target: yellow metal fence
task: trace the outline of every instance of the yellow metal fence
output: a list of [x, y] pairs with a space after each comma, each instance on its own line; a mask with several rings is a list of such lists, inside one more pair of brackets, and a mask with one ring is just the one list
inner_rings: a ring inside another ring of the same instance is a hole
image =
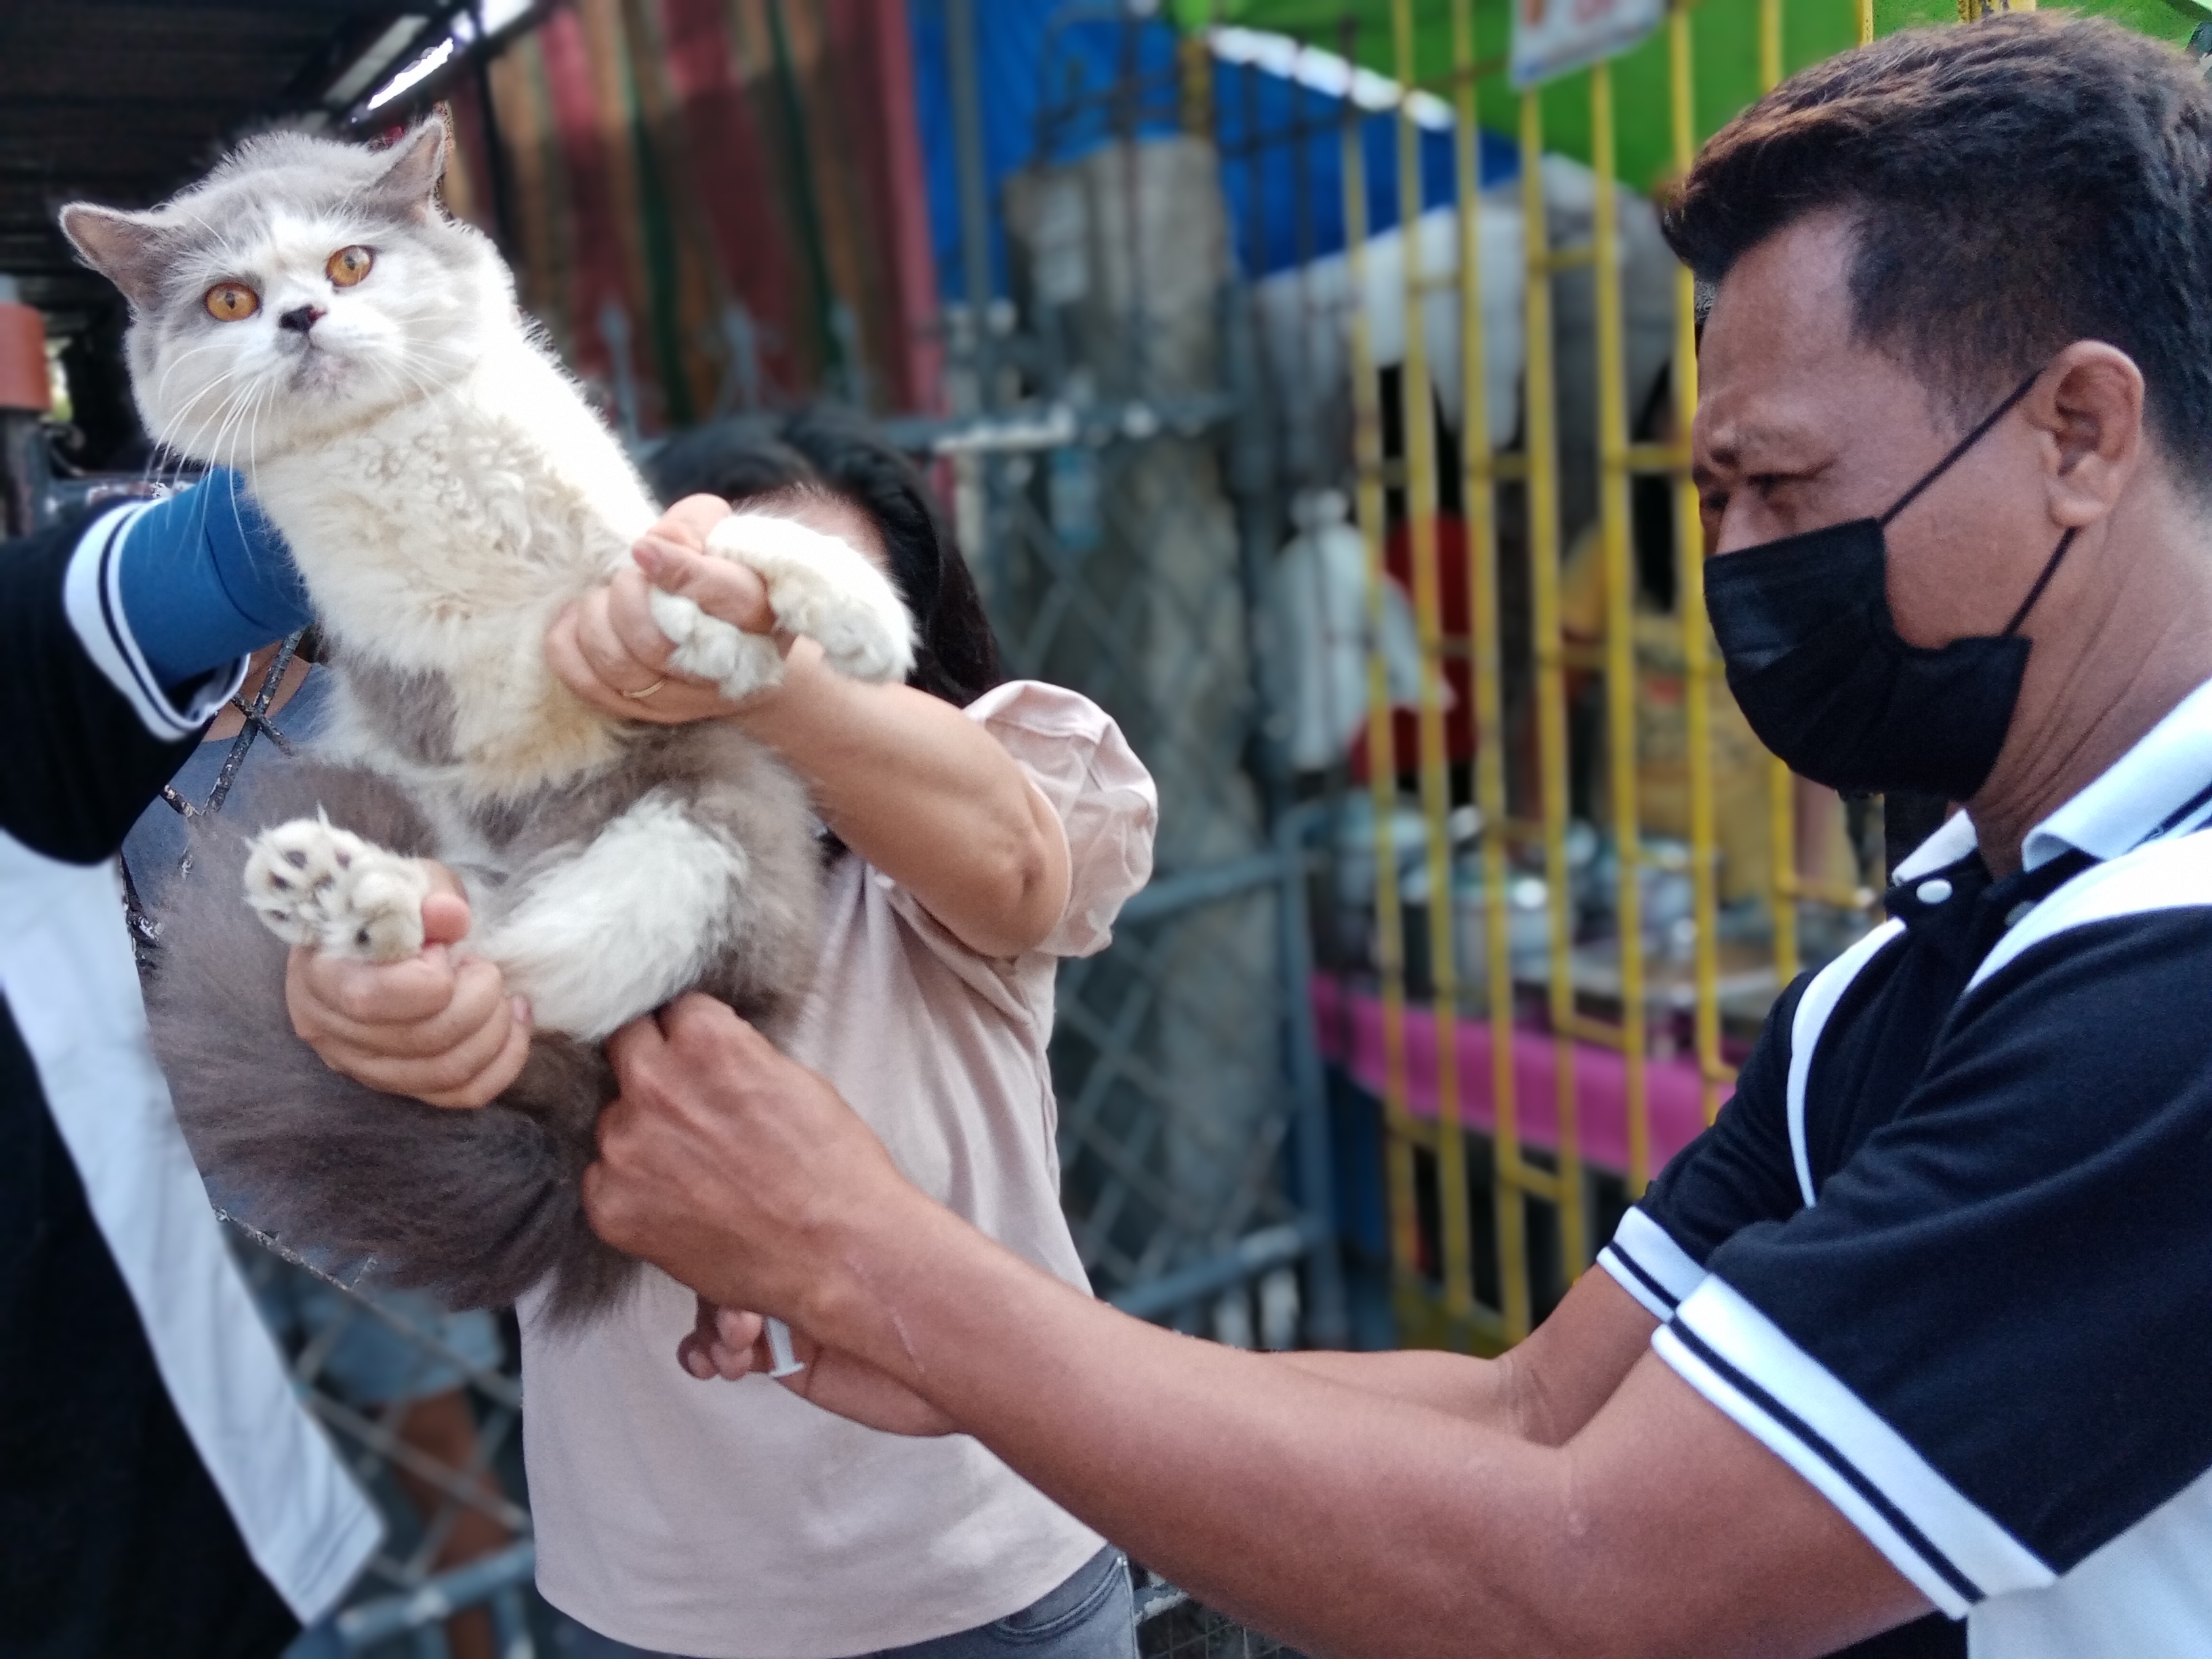
[[[1357, 522], [1366, 545], [1370, 637], [1384, 638], [1388, 490], [1400, 489], [1422, 673], [1414, 756], [1395, 755], [1386, 665], [1379, 647], [1369, 663], [1368, 769], [1374, 831], [1373, 994], [1380, 1006], [1384, 1172], [1396, 1311], [1407, 1340], [1492, 1351], [1518, 1340], [1604, 1241], [1579, 1119], [1578, 1049], [1617, 1053], [1626, 1134], [1613, 1207], [1644, 1191], [1654, 1168], [1649, 1092], [1653, 992], [1641, 907], [1647, 856], [1639, 792], [1638, 625], [1631, 486], [1640, 477], [1666, 479], [1671, 495], [1691, 933], [1686, 991], [1687, 1052], [1709, 1122], [1735, 1073], [1724, 1057], [1713, 714], [1726, 704], [1704, 618], [1698, 504], [1689, 475], [1688, 436], [1696, 402], [1696, 294], [1686, 270], [1674, 276], [1670, 436], [1631, 441], [1616, 180], [1614, 83], [1604, 64], [1585, 77], [1595, 198], [1590, 240], [1580, 246], [1549, 246], [1544, 162], [1547, 100], [1585, 94], [1537, 88], [1516, 94], [1525, 285], [1521, 443], [1497, 452], [1486, 404], [1479, 211], [1477, 81], [1496, 67], [1478, 61], [1471, 0], [1449, 0], [1450, 63], [1418, 63], [1416, 0], [1395, 0], [1404, 319], [1398, 455], [1385, 461], [1385, 416], [1364, 298], [1347, 308]], [[1579, 662], [1564, 638], [1553, 280], [1585, 266], [1593, 272], [1602, 650]], [[1801, 905], [1868, 917], [1873, 895], [1829, 870], [1800, 871], [1801, 787], [1778, 762], [1763, 761], [1764, 792], [1732, 803], [1765, 817], [1765, 969], [1745, 975], [1771, 995], [1799, 969]], [[1571, 855], [1569, 674], [1579, 670], [1602, 682], [1603, 821], [1613, 847], [1612, 959], [1578, 931]], [[1404, 778], [1418, 779], [1434, 1114], [1410, 1106], [1407, 904], [1395, 839]], [[1456, 273], [1436, 279], [1422, 269], [1417, 90], [1447, 94], [1456, 118]], [[1462, 414], [1456, 456], [1439, 456], [1423, 302], [1440, 282], [1456, 283]], [[1480, 1006], [1462, 981], [1450, 819], [1469, 797], [1480, 823], [1472, 854], [1481, 896]], [[1686, 171], [1692, 156], [1696, 17], [1679, 3], [1665, 18], [1673, 167]], [[1439, 478], [1447, 465], [1459, 469], [1468, 599], [1465, 637], [1447, 634], [1438, 525]], [[1342, 154], [1350, 294], [1366, 295], [1370, 192], [1357, 113], [1346, 106]], [[1501, 491], [1516, 491], [1524, 549], [1522, 684], [1510, 687], [1499, 534]], [[1516, 980], [1509, 898], [1516, 871], [1541, 875], [1547, 924], [1540, 985]], [[1516, 1058], [1532, 1042], [1549, 1045], [1556, 1125], [1548, 1152], [1525, 1143]], [[1446, 659], [1456, 653], [1468, 660], [1474, 750], [1458, 794], [1447, 750]], [[1764, 86], [1781, 76], [1781, 0], [1761, 0], [1757, 55]], [[1487, 1024], [1487, 1077], [1461, 1075], [1459, 1022]], [[1513, 787], [1508, 692], [1517, 693], [1529, 777]], [[1531, 1208], [1547, 1213], [1546, 1263], [1533, 1260]], [[1869, 0], [1826, 0], [1854, 9], [1862, 41], [1873, 34]], [[1471, 1089], [1491, 1103], [1486, 1133], [1468, 1125]], [[1475, 1239], [1476, 1198], [1486, 1195], [1491, 1238]], [[1479, 1250], [1495, 1290], [1477, 1297]]]

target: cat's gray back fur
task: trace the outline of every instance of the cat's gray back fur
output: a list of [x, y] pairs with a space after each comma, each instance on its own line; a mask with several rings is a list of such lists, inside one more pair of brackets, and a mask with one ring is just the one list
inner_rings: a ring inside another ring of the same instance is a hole
[[[398, 854], [436, 857], [440, 842], [407, 790], [372, 770], [307, 762], [268, 769], [252, 794], [251, 815], [204, 817], [195, 826], [191, 875], [174, 884], [157, 918], [160, 942], [148, 988], [149, 1019], [188, 1140], [222, 1203], [293, 1248], [367, 1267], [368, 1279], [434, 1291], [452, 1307], [506, 1305], [543, 1280], [555, 1317], [586, 1317], [621, 1293], [636, 1265], [597, 1240], [580, 1210], [580, 1176], [595, 1155], [596, 1118], [614, 1093], [611, 1073], [597, 1048], [550, 1032], [536, 1035], [524, 1073], [495, 1103], [478, 1109], [446, 1109], [373, 1091], [325, 1066], [291, 1030], [283, 995], [287, 950], [238, 898], [251, 836], [267, 826], [319, 812]], [[517, 882], [586, 840], [637, 800], [658, 790], [679, 799], [744, 847], [772, 909], [759, 927], [726, 939], [697, 985], [778, 1038], [812, 971], [821, 866], [802, 791], [786, 767], [738, 731], [708, 723], [644, 733], [617, 764], [575, 787], [547, 790], [481, 826]]]

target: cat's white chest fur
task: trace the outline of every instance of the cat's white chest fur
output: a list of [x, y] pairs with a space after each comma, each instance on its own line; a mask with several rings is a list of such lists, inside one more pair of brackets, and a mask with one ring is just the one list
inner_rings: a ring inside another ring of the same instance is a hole
[[[544, 634], [561, 606], [600, 580], [654, 519], [656, 511], [621, 449], [560, 372], [525, 340], [497, 341], [465, 378], [432, 396], [410, 401], [301, 451], [263, 452], [252, 481], [257, 495], [291, 547], [322, 617], [346, 649], [374, 658], [391, 671], [440, 675], [451, 698], [454, 777], [474, 793], [509, 793], [570, 775], [611, 758], [619, 744], [613, 724], [580, 704], [552, 678], [543, 655]], [[341, 714], [336, 744], [362, 758], [401, 771], [419, 770], [415, 757], [395, 754], [370, 723]]]

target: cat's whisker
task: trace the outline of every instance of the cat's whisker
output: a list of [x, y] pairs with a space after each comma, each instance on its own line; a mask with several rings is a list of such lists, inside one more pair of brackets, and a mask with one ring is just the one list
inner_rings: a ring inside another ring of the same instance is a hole
[[[227, 396], [193, 428], [186, 443], [174, 446], [180, 455], [189, 458], [198, 447], [201, 437], [210, 427], [222, 419], [232, 399]], [[245, 373], [244, 368], [234, 368], [216, 378], [194, 403], [195, 407], [199, 406], [210, 394]]]
[[[211, 452], [219, 465], [233, 466], [235, 460], [235, 441], [253, 391], [251, 386], [244, 386], [226, 404], [227, 413], [222, 427], [218, 430]], [[227, 458], [223, 453], [226, 441], [231, 446]]]
[[224, 343], [219, 340], [210, 340], [177, 355], [166, 364], [156, 384], [154, 398], [149, 400], [158, 405], [165, 396], [170, 378], [183, 365], [199, 355], [221, 349]]

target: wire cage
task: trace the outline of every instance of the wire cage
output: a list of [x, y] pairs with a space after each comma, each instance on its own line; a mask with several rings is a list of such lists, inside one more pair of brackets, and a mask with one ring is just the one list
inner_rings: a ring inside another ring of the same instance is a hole
[[1688, 473], [1699, 296], [1663, 244], [1651, 195], [1633, 188], [1686, 170], [1698, 137], [1733, 112], [1698, 96], [1708, 73], [1734, 96], [1757, 90], [1736, 60], [1750, 45], [1759, 85], [1852, 41], [1863, 16], [1848, 0], [1794, 11], [1787, 52], [1777, 0], [1668, 8], [1641, 45], [1545, 85], [1505, 84], [1506, 18], [1466, 0], [1358, 6], [1298, 40], [1218, 37], [1209, 124], [1236, 192], [1260, 343], [1255, 354], [1278, 474], [1306, 505], [1271, 574], [1312, 658], [1288, 702], [1333, 742], [1298, 755], [1291, 790], [1315, 812], [1313, 1004], [1335, 1114], [1341, 1188], [1380, 1189], [1380, 1202], [1345, 1219], [1355, 1283], [1386, 1296], [1403, 1341], [1495, 1352], [1522, 1337], [1557, 1304], [1664, 1161], [1712, 1121], [1773, 997], [1873, 924], [1885, 866], [1883, 821], [1924, 817], [1925, 803], [1845, 802], [1791, 775], [1759, 746], [1724, 688], [1703, 611], [1699, 507]]
[[1194, 1601], [1183, 1591], [1139, 1568], [1133, 1567], [1136, 1583], [1134, 1607], [1139, 1659], [1273, 1659], [1276, 1656], [1301, 1659], [1297, 1650]]
[[[1279, 515], [1217, 155], [1205, 135], [1185, 129], [1182, 98], [1202, 41], [1133, 14], [1069, 7], [1046, 29], [1035, 139], [1028, 162], [990, 189], [974, 93], [976, 9], [947, 4], [966, 300], [948, 321], [948, 419], [909, 428], [909, 441], [940, 459], [1009, 672], [1079, 690], [1112, 714], [1156, 779], [1162, 806], [1154, 880], [1121, 913], [1109, 951], [1061, 968], [1053, 1048], [1065, 1206], [1093, 1285], [1126, 1310], [1245, 1346], [1341, 1342], [1348, 1328], [1335, 1263], [1325, 1099], [1310, 1018], [1303, 818], [1284, 787], [1260, 597]], [[1008, 292], [994, 293], [992, 248], [1003, 244]]]

